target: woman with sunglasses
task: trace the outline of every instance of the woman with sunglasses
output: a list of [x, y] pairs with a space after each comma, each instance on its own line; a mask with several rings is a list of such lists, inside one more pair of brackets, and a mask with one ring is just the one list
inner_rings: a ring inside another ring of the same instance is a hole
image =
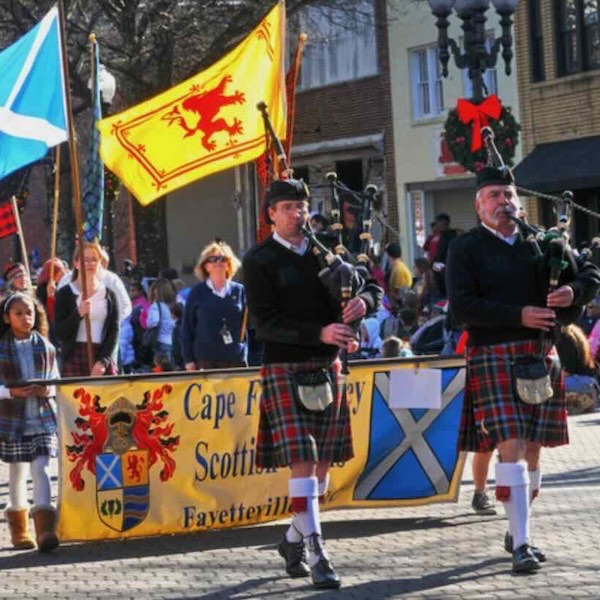
[[241, 264], [228, 244], [216, 241], [206, 246], [200, 254], [195, 271], [201, 282], [193, 287], [186, 302], [181, 334], [183, 355], [186, 370], [213, 369], [246, 366], [247, 348], [245, 341], [246, 313], [246, 296], [244, 286], [231, 280]]

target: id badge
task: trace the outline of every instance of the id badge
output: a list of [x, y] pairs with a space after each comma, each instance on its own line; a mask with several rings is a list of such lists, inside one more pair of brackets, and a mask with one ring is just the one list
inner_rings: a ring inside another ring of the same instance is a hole
[[231, 333], [225, 324], [224, 324], [220, 331], [221, 336], [224, 344], [228, 345], [233, 343], [233, 339]]

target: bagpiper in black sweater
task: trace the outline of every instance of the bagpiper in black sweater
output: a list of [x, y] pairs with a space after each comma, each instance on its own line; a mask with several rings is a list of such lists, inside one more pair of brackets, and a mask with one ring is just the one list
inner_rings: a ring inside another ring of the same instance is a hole
[[[456, 239], [451, 243], [446, 269], [446, 282], [452, 314], [455, 320], [464, 324], [469, 332], [469, 344], [477, 346], [495, 344], [537, 338], [540, 330], [522, 327], [521, 310], [527, 305], [545, 307], [549, 279], [547, 261], [535, 257], [530, 242], [525, 241], [519, 232], [513, 246], [497, 237], [482, 225]], [[573, 267], [575, 259], [569, 254], [568, 261], [569, 267], [562, 271], [558, 286], [568, 284], [574, 291], [574, 307], [581, 307], [593, 298], [600, 285], [600, 270], [589, 262], [580, 266], [577, 272]], [[569, 320], [568, 314], [575, 314], [571, 309], [557, 309], [557, 318], [563, 322]]]
[[[320, 268], [318, 260], [310, 251], [301, 256], [271, 238], [256, 246], [247, 253], [243, 261], [243, 279], [247, 294], [248, 305], [258, 339], [264, 342], [263, 363], [302, 362], [309, 360], [333, 360], [339, 348], [320, 342], [321, 329], [328, 324], [341, 320], [341, 305], [330, 296], [318, 276]], [[383, 291], [375, 284], [368, 282], [359, 289], [358, 294], [366, 303], [368, 313], [377, 309]]]

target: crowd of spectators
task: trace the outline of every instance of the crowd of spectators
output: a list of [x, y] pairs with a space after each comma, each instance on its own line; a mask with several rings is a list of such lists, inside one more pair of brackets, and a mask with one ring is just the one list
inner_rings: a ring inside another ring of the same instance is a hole
[[[133, 373], [222, 368], [260, 364], [260, 346], [248, 321], [243, 277], [238, 271], [241, 262], [223, 240], [215, 240], [201, 250], [195, 270], [198, 282], [187, 287], [173, 267], [162, 270], [157, 277], [145, 277], [129, 260], [120, 275], [108, 270], [108, 256], [98, 244], [85, 244], [83, 265], [87, 273], [88, 298], [82, 302], [81, 261], [76, 250], [71, 269], [60, 259], [47, 260], [38, 270], [32, 284], [23, 265], [18, 262], [7, 267], [0, 283], [5, 293], [28, 290], [35, 294], [47, 313], [50, 326], [49, 339], [58, 347], [62, 376], [100, 375], [114, 373]], [[362, 320], [358, 328], [360, 348], [350, 359], [387, 358], [460, 353], [462, 345], [457, 347], [462, 330], [452, 319], [444, 286], [445, 265], [449, 244], [460, 232], [450, 227], [450, 217], [442, 212], [431, 224], [431, 231], [423, 247], [423, 254], [415, 259], [412, 268], [403, 261], [401, 246], [394, 241], [387, 244], [382, 257], [373, 259], [368, 266], [372, 278], [385, 289], [384, 300], [377, 313]], [[586, 410], [595, 405], [598, 394], [598, 365], [600, 361], [600, 297], [588, 306], [577, 323], [562, 329], [557, 345], [567, 380], [567, 390], [573, 412]], [[86, 346], [87, 334], [83, 317], [87, 313], [90, 318], [94, 362], [89, 374]], [[311, 217], [311, 225], [321, 235], [327, 235], [328, 219], [317, 214]]]

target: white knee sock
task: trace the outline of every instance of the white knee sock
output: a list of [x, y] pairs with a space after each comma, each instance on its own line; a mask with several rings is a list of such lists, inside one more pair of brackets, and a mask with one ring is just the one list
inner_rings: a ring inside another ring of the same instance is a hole
[[27, 488], [26, 484], [27, 480], [28, 463], [9, 463], [9, 509], [18, 510], [28, 508], [27, 495]]
[[51, 505], [51, 486], [49, 470], [49, 456], [37, 456], [31, 464], [31, 471], [33, 483], [33, 499], [34, 507]]
[[325, 495], [328, 489], [330, 480], [329, 474], [328, 472], [323, 480], [319, 480], [318, 485], [318, 496], [320, 497]]
[[529, 523], [529, 478], [526, 463], [496, 463], [496, 487], [510, 487], [510, 497], [503, 502], [509, 525], [509, 529], [513, 539], [513, 550], [524, 544], [530, 544]]
[[[306, 498], [306, 511], [294, 513], [290, 527], [286, 533], [286, 537], [289, 542], [297, 543], [314, 532], [321, 534], [319, 518], [318, 493], [318, 481], [316, 477], [309, 477], [305, 478], [291, 478], [288, 483], [289, 494], [291, 498]], [[316, 503], [316, 511], [314, 506]]]
[[529, 484], [530, 496], [530, 505], [536, 496], [539, 495], [539, 490], [541, 489], [542, 479], [541, 469], [538, 466], [538, 469], [529, 472], [530, 486]]

